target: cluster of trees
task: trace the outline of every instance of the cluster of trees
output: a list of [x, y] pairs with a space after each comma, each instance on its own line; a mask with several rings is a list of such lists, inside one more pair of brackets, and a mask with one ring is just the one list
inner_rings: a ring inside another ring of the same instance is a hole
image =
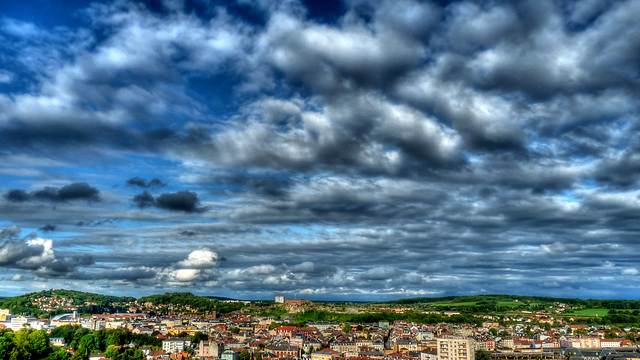
[[404, 313], [386, 312], [378, 312], [351, 314], [335, 313], [324, 311], [312, 310], [298, 314], [295, 319], [296, 324], [301, 323], [324, 321], [349, 322], [354, 323], [372, 323], [382, 321], [387, 321], [392, 322], [398, 320], [427, 324], [432, 324], [445, 322], [452, 323], [466, 323], [473, 324], [480, 326], [484, 319], [468, 314], [454, 315], [449, 317], [436, 314], [426, 314], [419, 312], [408, 311]]
[[57, 356], [58, 352], [54, 352], [49, 342], [49, 337], [46, 331], [40, 330], [39, 331], [24, 329], [17, 332], [0, 328], [0, 360], [39, 360], [43, 359], [52, 360], [59, 360]]
[[242, 309], [244, 305], [243, 303], [227, 303], [219, 301], [220, 300], [201, 296], [197, 296], [191, 293], [185, 292], [180, 292], [176, 293], [167, 293], [160, 295], [153, 295], [140, 298], [137, 300], [139, 304], [150, 303], [157, 305], [189, 306], [190, 308], [194, 309], [199, 313], [215, 311], [219, 313], [226, 313]]
[[[149, 346], [153, 348], [160, 348], [162, 344], [161, 340], [146, 335], [134, 334], [124, 329], [101, 330], [93, 332], [79, 326], [68, 325], [55, 328], [49, 336], [45, 330], [22, 329], [16, 332], [6, 329], [0, 329], [0, 360], [86, 360], [90, 353], [106, 353], [105, 357], [117, 360], [144, 360], [145, 356], [141, 350], [136, 348], [125, 348], [121, 346], [134, 343], [138, 346]], [[50, 338], [64, 338], [69, 348], [76, 350], [73, 355], [63, 348], [50, 346]]]
[[595, 325], [617, 325], [621, 327], [635, 327], [640, 328], [640, 315], [636, 310], [627, 312], [622, 311], [618, 312], [619, 311], [612, 310], [607, 315], [600, 317], [583, 317], [575, 318], [573, 322], [578, 324]]

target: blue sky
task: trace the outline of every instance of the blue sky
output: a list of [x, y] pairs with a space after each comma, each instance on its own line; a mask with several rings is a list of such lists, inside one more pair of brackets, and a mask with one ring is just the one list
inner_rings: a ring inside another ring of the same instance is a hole
[[320, 299], [376, 300], [409, 297], [500, 293], [590, 298], [639, 298], [638, 264], [640, 225], [639, 156], [640, 33], [638, 1], [462, 1], [440, 2], [402, 0], [286, 1], [85, 1], [55, 2], [33, 0], [0, 4], [0, 295], [9, 296], [42, 289], [61, 288], [131, 296], [176, 291], [254, 299], [283, 295]]

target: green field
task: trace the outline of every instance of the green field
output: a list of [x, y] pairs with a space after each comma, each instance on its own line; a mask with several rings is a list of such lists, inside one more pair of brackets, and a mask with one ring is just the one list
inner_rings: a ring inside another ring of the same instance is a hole
[[498, 304], [500, 306], [510, 307], [514, 308], [522, 306], [526, 307], [527, 305], [520, 302], [506, 301], [499, 301]]
[[474, 306], [478, 303], [476, 301], [472, 301], [470, 302], [448, 302], [438, 303], [434, 303], [434, 305], [455, 306]]
[[588, 309], [578, 310], [571, 313], [565, 315], [580, 316], [594, 317], [596, 316], [601, 317], [607, 315], [609, 311], [609, 309], [603, 308], [591, 308], [593, 309]]

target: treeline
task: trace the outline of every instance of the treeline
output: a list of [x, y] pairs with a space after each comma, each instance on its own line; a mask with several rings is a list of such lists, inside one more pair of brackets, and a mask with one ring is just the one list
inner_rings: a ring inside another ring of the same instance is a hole
[[470, 296], [458, 296], [436, 297], [424, 297], [401, 299], [387, 302], [393, 304], [413, 304], [426, 303], [449, 302], [453, 303], [472, 302], [493, 301], [497, 302], [502, 301], [510, 301], [517, 300], [522, 303], [526, 304], [533, 303], [552, 303], [556, 302], [574, 305], [584, 304], [586, 300], [574, 298], [561, 298], [547, 297], [529, 296], [507, 295], [474, 295]]
[[245, 305], [243, 303], [235, 302], [226, 303], [218, 300], [196, 295], [186, 292], [179, 292], [175, 293], [167, 293], [160, 295], [154, 295], [142, 297], [137, 300], [138, 304], [151, 303], [155, 305], [161, 305], [188, 306], [200, 313], [207, 312], [216, 311], [219, 313], [226, 313], [242, 309]]
[[[534, 296], [500, 295], [475, 295], [471, 296], [426, 297], [410, 298], [385, 302], [391, 304], [420, 304], [443, 303], [449, 302], [452, 303], [478, 302], [487, 302], [496, 303], [502, 301], [511, 301], [516, 300], [524, 306], [531, 304], [544, 304], [563, 303], [572, 306], [581, 306], [587, 308], [627, 309], [640, 309], [640, 300], [623, 300], [595, 299], [561, 298], [552, 297]], [[446, 304], [441, 305], [446, 307]]]
[[627, 327], [635, 327], [640, 328], [640, 311], [636, 310], [629, 312], [618, 312], [612, 309], [607, 315], [600, 317], [578, 318], [574, 318], [574, 323], [590, 325], [614, 325], [618, 326], [622, 328]]
[[450, 316], [444, 316], [437, 314], [427, 314], [416, 312], [408, 311], [404, 313], [386, 312], [365, 313], [351, 314], [335, 313], [324, 311], [311, 310], [298, 314], [295, 319], [296, 324], [302, 324], [310, 322], [325, 321], [347, 322], [356, 323], [373, 323], [383, 321], [388, 321], [391, 323], [397, 320], [411, 322], [426, 324], [432, 324], [446, 322], [460, 324], [464, 323], [473, 324], [480, 326], [483, 320], [482, 318], [467, 314], [463, 314]]
[[[16, 332], [0, 328], [0, 360], [87, 360], [90, 353], [106, 353], [105, 357], [117, 360], [145, 360], [142, 350], [136, 348], [124, 348], [123, 346], [135, 343], [137, 347], [146, 346], [154, 348], [161, 348], [162, 341], [154, 337], [141, 334], [134, 334], [125, 329], [119, 329], [101, 330], [93, 332], [79, 326], [68, 325], [55, 328], [49, 336], [45, 330], [22, 329]], [[73, 355], [63, 348], [53, 347], [50, 343], [50, 338], [64, 338], [69, 347], [76, 350]]]

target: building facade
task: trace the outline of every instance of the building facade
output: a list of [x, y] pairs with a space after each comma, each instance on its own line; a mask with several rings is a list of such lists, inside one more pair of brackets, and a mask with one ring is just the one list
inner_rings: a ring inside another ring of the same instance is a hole
[[437, 338], [437, 356], [438, 360], [475, 360], [475, 340], [462, 337], [455, 337], [451, 337]]

